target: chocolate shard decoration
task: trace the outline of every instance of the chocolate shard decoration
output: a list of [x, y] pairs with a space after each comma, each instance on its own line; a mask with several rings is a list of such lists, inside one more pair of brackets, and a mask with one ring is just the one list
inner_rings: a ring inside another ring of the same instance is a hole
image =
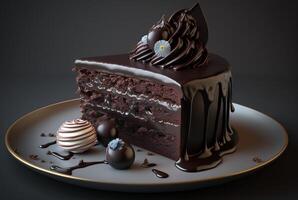
[[197, 21], [199, 29], [199, 34], [200, 32], [202, 42], [204, 45], [205, 46], [207, 45], [208, 37], [208, 27], [203, 13], [199, 4], [200, 3], [196, 3], [189, 11], [192, 16], [194, 16], [194, 17]]

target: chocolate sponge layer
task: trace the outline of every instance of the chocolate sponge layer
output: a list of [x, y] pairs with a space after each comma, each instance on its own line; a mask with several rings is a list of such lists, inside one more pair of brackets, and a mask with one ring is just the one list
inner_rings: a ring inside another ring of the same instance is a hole
[[176, 161], [179, 157], [180, 149], [180, 136], [181, 108], [179, 100], [179, 92], [168, 86], [151, 82], [147, 80], [143, 80], [126, 76], [122, 76], [94, 70], [84, 69], [77, 69], [78, 74], [77, 79], [78, 86], [81, 98], [81, 110], [83, 114], [83, 118], [89, 121], [95, 126], [104, 117], [108, 117], [115, 118], [119, 133], [119, 137], [133, 144], [170, 158]]

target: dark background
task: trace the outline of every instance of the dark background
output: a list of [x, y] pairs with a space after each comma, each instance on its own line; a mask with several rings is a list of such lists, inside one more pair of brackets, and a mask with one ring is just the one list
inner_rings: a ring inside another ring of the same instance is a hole
[[234, 78], [234, 101], [261, 111], [270, 115], [282, 123], [288, 129], [290, 144], [284, 155], [270, 166], [254, 175], [223, 185], [195, 191], [164, 194], [130, 194], [90, 190], [58, 182], [36, 173], [22, 166], [9, 156], [4, 145], [4, 139], [5, 131], [13, 121], [24, 114], [37, 108], [52, 103], [76, 97], [74, 75], [71, 71], [74, 59], [79, 57], [120, 53], [129, 51], [151, 26], [164, 14], [169, 14], [181, 8], [191, 7], [196, 0], [172, 1], [151, 0], [147, 1], [117, 1], [113, 0], [105, 1], [94, 0], [84, 1], [1, 1], [0, 5], [0, 87], [1, 91], [0, 118], [1, 138], [0, 163], [0, 199], [7, 199], [106, 199], [116, 199], [127, 198], [138, 199], [142, 197], [146, 199], [194, 198], [263, 199], [264, 197], [272, 199], [294, 199], [298, 197], [297, 176], [298, 129], [297, 122], [297, 111], [298, 96], [297, 85], [298, 19], [298, 7], [296, 1], [277, 0], [273, 1], [247, 0], [243, 1], [235, 0], [218, 1], [214, 0], [201, 0], [200, 2], [209, 26], [210, 35], [208, 46], [209, 51], [217, 53], [227, 58], [232, 65]]

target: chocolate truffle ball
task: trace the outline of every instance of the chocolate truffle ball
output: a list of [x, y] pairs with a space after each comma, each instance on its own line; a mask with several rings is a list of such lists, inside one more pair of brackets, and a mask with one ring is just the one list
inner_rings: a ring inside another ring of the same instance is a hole
[[122, 140], [118, 138], [116, 138], [109, 143], [107, 148], [106, 149], [106, 160], [109, 164], [111, 166], [116, 169], [128, 169], [133, 163], [135, 159], [135, 154], [134, 150], [131, 145], [130, 145]]
[[115, 121], [114, 119], [106, 119], [98, 123], [97, 130], [98, 140], [101, 142], [104, 147], [107, 147], [110, 141], [116, 138], [117, 138], [118, 134]]
[[57, 132], [56, 139], [58, 147], [59, 146], [63, 149], [70, 152], [75, 153], [82, 153], [93, 147], [97, 142], [96, 130], [95, 129], [90, 122], [85, 120], [79, 119], [74, 119], [76, 120], [67, 121], [62, 124], [59, 128]]
[[153, 49], [156, 42], [160, 40], [168, 40], [169, 36], [169, 34], [166, 28], [162, 27], [157, 28], [153, 29], [148, 33], [147, 43], [148, 42], [149, 47]]

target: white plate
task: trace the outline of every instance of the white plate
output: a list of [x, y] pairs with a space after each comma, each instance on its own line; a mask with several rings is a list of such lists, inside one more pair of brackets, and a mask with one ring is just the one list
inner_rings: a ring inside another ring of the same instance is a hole
[[[76, 165], [82, 159], [86, 161], [104, 160], [104, 151], [102, 147], [98, 146], [94, 148], [91, 152], [81, 155], [75, 155], [76, 159], [72, 159], [68, 161], [62, 161], [52, 156], [46, 155], [48, 150], [60, 149], [55, 145], [45, 149], [40, 149], [38, 145], [54, 140], [54, 138], [48, 137], [40, 137], [41, 133], [55, 132], [61, 123], [68, 120], [80, 117], [79, 100], [70, 100], [41, 108], [30, 113], [17, 120], [8, 130], [6, 136], [6, 145], [9, 151], [17, 160], [36, 171], [62, 181], [82, 186], [105, 190], [133, 192], [161, 192], [170, 191], [187, 190], [204, 187], [229, 181], [233, 179], [250, 173], [270, 163], [281, 155], [284, 151], [288, 143], [288, 138], [285, 129], [277, 122], [271, 118], [259, 112], [244, 106], [235, 104], [236, 111], [232, 115], [231, 119], [232, 127], [236, 129], [239, 135], [239, 141], [236, 152], [232, 154], [224, 156], [223, 161], [219, 166], [213, 169], [201, 172], [193, 173], [182, 172], [176, 168], [173, 161], [156, 154], [152, 156], [147, 155], [147, 151], [136, 152], [136, 160], [132, 168], [128, 170], [117, 170], [113, 169], [108, 165], [94, 165], [86, 168], [75, 170], [72, 176], [57, 173], [48, 169], [53, 164], [65, 167]], [[152, 173], [151, 168], [142, 168], [138, 166], [143, 162], [144, 158], [157, 164], [156, 168], [169, 174], [168, 178], [162, 179], [158, 178]], [[33, 160], [28, 157], [33, 154], [37, 154], [40, 160]]]

